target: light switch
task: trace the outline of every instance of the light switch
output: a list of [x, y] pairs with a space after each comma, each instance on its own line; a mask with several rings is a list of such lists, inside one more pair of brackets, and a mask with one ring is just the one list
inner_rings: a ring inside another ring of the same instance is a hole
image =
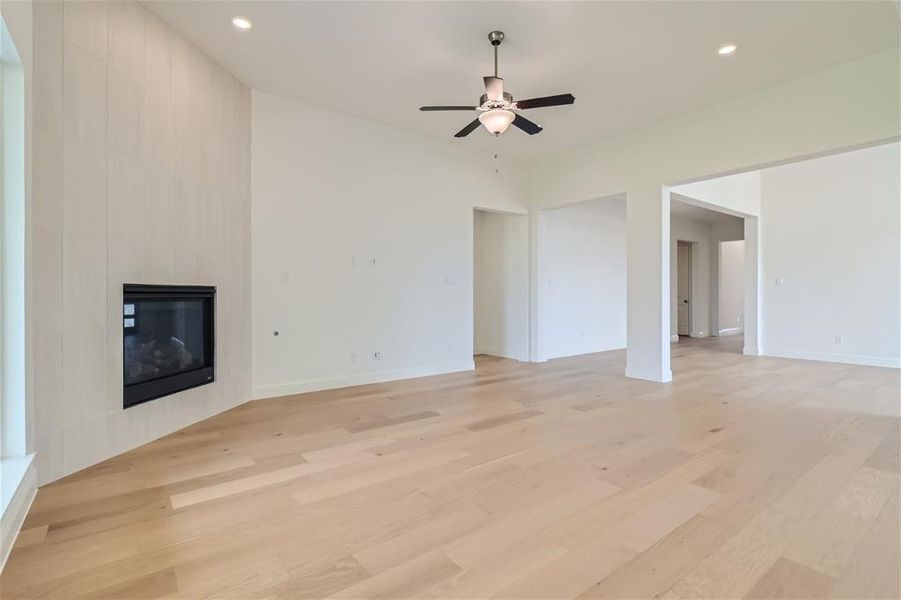
[[784, 278], [781, 276], [776, 276], [775, 279], [775, 283], [778, 287], [779, 286], [783, 285], [784, 281]]

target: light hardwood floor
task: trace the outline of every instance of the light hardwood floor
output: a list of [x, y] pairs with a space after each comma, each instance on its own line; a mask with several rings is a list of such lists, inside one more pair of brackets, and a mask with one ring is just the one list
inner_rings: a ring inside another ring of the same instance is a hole
[[0, 580], [3, 597], [356, 598], [736, 598], [899, 597], [899, 371], [739, 355], [740, 337], [686, 341], [674, 347], [674, 384], [662, 385], [623, 378], [623, 351], [531, 364], [480, 356], [477, 371], [253, 402], [115, 458], [41, 489]]

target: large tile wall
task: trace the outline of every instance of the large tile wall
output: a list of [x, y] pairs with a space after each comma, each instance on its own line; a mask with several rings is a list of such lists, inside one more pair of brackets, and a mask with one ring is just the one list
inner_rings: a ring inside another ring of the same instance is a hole
[[[142, 5], [133, 1], [59, 2], [35, 1], [32, 248], [33, 386], [35, 449], [40, 483], [46, 483], [250, 399], [250, 90]], [[127, 282], [216, 285], [217, 289], [217, 381], [212, 384], [122, 410], [121, 286]]]

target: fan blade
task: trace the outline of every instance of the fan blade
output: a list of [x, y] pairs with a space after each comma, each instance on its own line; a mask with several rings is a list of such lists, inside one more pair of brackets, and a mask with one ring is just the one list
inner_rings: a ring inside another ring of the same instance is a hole
[[483, 79], [486, 91], [486, 94], [489, 100], [497, 102], [503, 102], [503, 79], [496, 77], [484, 77]]
[[477, 107], [467, 106], [424, 106], [419, 109], [421, 111], [466, 111], [475, 110]]
[[454, 138], [459, 138], [466, 137], [481, 125], [481, 124], [478, 118], [476, 118], [459, 132], [455, 134]]
[[574, 96], [571, 94], [561, 94], [559, 95], [516, 101], [516, 108], [524, 109], [573, 104], [575, 100]]
[[542, 131], [542, 127], [520, 115], [516, 114], [512, 124], [529, 134], [532, 135], [536, 134]]

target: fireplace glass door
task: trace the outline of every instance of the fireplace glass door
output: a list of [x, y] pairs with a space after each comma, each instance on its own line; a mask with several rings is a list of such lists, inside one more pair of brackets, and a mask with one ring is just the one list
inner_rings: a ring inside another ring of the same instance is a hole
[[124, 289], [122, 316], [124, 353], [123, 375], [125, 407], [214, 381], [214, 288], [191, 286], [164, 286], [126, 285]]

